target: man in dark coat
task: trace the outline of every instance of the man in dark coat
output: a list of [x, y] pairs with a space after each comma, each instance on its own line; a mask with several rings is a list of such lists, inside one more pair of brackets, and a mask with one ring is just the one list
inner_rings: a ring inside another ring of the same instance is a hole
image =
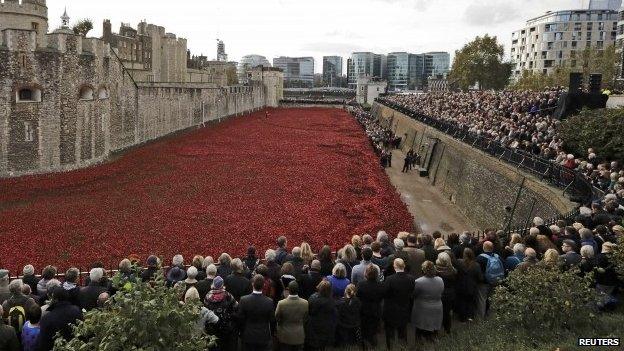
[[293, 276], [298, 279], [302, 274], [303, 272], [304, 261], [302, 257], [302, 252], [300, 247], [294, 247], [292, 251], [292, 254], [286, 258], [288, 260], [285, 262], [290, 262], [293, 266], [294, 270], [293, 272]]
[[243, 263], [239, 258], [232, 260], [231, 265], [233, 273], [226, 277], [224, 281], [226, 290], [234, 297], [236, 301], [240, 301], [241, 297], [250, 294], [252, 291], [251, 282], [244, 275], [244, 270]]
[[141, 272], [141, 280], [144, 282], [148, 282], [155, 279], [156, 275], [158, 271], [159, 267], [158, 268], [159, 262], [158, 257], [154, 255], [150, 255], [147, 260], [147, 268]]
[[277, 239], [277, 243], [278, 247], [275, 251], [276, 255], [275, 262], [279, 265], [281, 266], [284, 262], [286, 262], [289, 255], [288, 256], [287, 245], [287, 240], [285, 236], [281, 236]]
[[[16, 332], [14, 328], [5, 324], [3, 318], [0, 318], [0, 350], [13, 351], [20, 351], [21, 348]], [[0, 304], [0, 316], [2, 316], [4, 312], [2, 307]]]
[[[81, 309], [67, 301], [67, 292], [61, 287], [55, 287], [52, 292], [52, 302], [46, 313], [42, 318], [40, 322], [40, 333], [37, 342], [37, 351], [48, 351], [53, 349], [54, 341], [56, 333], [60, 331], [60, 336], [67, 340], [72, 339], [72, 330], [71, 325], [84, 318]], [[92, 281], [93, 284], [93, 276]]]
[[298, 280], [299, 282], [299, 293], [300, 297], [307, 300], [310, 296], [316, 292], [316, 288], [323, 279], [321, 272], [320, 274], [321, 264], [319, 260], [313, 260], [307, 274], [302, 274]]
[[245, 350], [254, 351], [264, 351], [269, 350], [271, 338], [271, 324], [274, 319], [274, 305], [272, 299], [264, 296], [262, 292], [265, 280], [262, 275], [257, 275], [253, 277], [253, 292], [249, 295], [243, 296], [240, 301], [237, 314], [242, 330], [241, 335]]
[[97, 301], [100, 294], [107, 291], [107, 289], [101, 285], [101, 281], [103, 278], [103, 268], [93, 268], [90, 272], [89, 277], [90, 281], [88, 285], [80, 289], [78, 298], [81, 308], [87, 311], [91, 310], [97, 307]]
[[400, 258], [394, 259], [394, 269], [396, 273], [387, 278], [384, 284], [386, 289], [384, 302], [383, 315], [386, 337], [386, 342], [388, 350], [392, 349], [392, 344], [397, 333], [399, 338], [407, 345], [407, 324], [409, 323], [411, 315], [409, 307], [415, 287], [415, 281], [413, 277], [404, 272], [405, 268], [405, 262]]

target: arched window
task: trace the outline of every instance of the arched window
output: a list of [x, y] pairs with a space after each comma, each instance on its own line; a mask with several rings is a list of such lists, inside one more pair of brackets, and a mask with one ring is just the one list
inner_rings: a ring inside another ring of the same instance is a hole
[[41, 102], [41, 98], [42, 94], [40, 89], [33, 87], [22, 87], [16, 91], [16, 102], [20, 103], [25, 102]]
[[109, 94], [107, 89], [105, 88], [107, 87], [100, 87], [98, 91], [98, 98], [101, 99], [107, 99], [109, 98]]
[[86, 101], [93, 100], [94, 98], [94, 91], [92, 87], [88, 86], [82, 86], [80, 90], [80, 100]]

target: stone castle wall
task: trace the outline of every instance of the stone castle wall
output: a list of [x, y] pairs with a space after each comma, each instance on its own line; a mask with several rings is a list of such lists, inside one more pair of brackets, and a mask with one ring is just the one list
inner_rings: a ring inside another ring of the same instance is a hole
[[[432, 158], [429, 174], [430, 183], [435, 186], [473, 222], [483, 229], [488, 228], [500, 229], [506, 226], [508, 218], [505, 206], [513, 207], [520, 188], [520, 196], [511, 223], [511, 227], [523, 227], [528, 219], [535, 217], [549, 218], [568, 213], [574, 209], [574, 204], [564, 197], [562, 191], [547, 185], [538, 179], [470, 146], [386, 106], [375, 103], [372, 110], [373, 114], [380, 118], [381, 123], [390, 127], [398, 136], [402, 136], [404, 140], [402, 144], [405, 152], [412, 148], [424, 157], [432, 138], [438, 138], [439, 141]], [[526, 179], [521, 189], [522, 178]], [[530, 210], [534, 202], [534, 209]]]
[[[136, 83], [107, 44], [100, 40], [63, 33], [50, 34], [46, 36], [47, 47], [39, 47], [36, 32], [31, 30], [6, 29], [1, 32], [3, 40], [0, 49], [0, 177], [68, 170], [84, 167], [107, 159], [111, 153], [212, 120], [238, 114], [268, 105], [276, 106], [279, 100], [271, 101], [281, 94], [268, 91], [275, 88], [272, 76], [267, 74], [267, 84], [261, 79], [246, 87], [217, 87], [213, 84], [194, 83]], [[21, 89], [27, 89], [37, 95], [36, 101], [22, 101], [19, 97]]]

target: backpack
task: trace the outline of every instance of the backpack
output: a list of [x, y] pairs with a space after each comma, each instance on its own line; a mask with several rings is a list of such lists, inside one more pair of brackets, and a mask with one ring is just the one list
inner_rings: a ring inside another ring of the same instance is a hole
[[207, 322], [205, 326], [206, 332], [210, 335], [215, 335], [218, 337], [227, 337], [234, 334], [235, 325], [234, 320], [234, 302], [230, 301], [229, 297], [219, 303], [209, 303], [207, 307], [208, 309], [212, 310], [219, 319], [217, 323], [212, 324]]
[[485, 280], [490, 284], [498, 284], [502, 280], [503, 280], [505, 275], [503, 266], [501, 260], [497, 254], [490, 255], [486, 254], [480, 254], [487, 259], [487, 264], [485, 272]]
[[24, 307], [20, 305], [16, 305], [18, 306], [10, 307], [8, 317], [9, 325], [15, 329], [18, 334], [22, 332], [23, 327], [26, 320], [26, 315]]

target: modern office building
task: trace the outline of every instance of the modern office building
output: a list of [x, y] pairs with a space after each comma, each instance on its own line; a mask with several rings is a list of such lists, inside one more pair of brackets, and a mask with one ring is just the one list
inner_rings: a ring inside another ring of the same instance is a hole
[[339, 56], [323, 56], [323, 85], [331, 87], [339, 87], [342, 81], [343, 69], [343, 58]]
[[353, 52], [348, 62], [347, 69], [348, 83], [349, 87], [355, 89], [357, 84], [357, 79], [361, 77], [369, 77], [386, 78], [387, 70], [386, 65], [387, 59], [385, 55], [375, 54], [371, 52]]
[[590, 0], [583, 2], [583, 8], [579, 9], [554, 11], [528, 20], [524, 28], [513, 32], [512, 37], [511, 55], [512, 65], [512, 77], [517, 78], [526, 70], [546, 74], [552, 73], [556, 67], [565, 65], [572, 68], [580, 66], [577, 58], [581, 51], [587, 48], [591, 48], [601, 50], [615, 43], [617, 35], [618, 12], [623, 0]]
[[428, 52], [423, 55], [426, 56], [425, 65], [425, 78], [434, 77], [440, 77], [438, 76], [446, 77], [446, 76], [450, 70], [450, 54], [447, 52]]
[[281, 69], [284, 73], [284, 87], [289, 88], [306, 88], [314, 86], [314, 57], [286, 57], [282, 56], [273, 59], [273, 66]]
[[618, 17], [616, 37], [615, 47], [617, 56], [616, 69], [616, 80], [617, 86], [620, 90], [624, 85], [624, 7], [619, 9]]
[[412, 54], [405, 52], [395, 52], [387, 54], [387, 73], [388, 89], [391, 91], [397, 91], [414, 90], [416, 86], [416, 79], [418, 75], [416, 64], [419, 58], [419, 55]]
[[248, 76], [252, 68], [259, 67], [259, 66], [266, 67], [271, 67], [270, 63], [265, 56], [251, 54], [253, 55], [249, 55], [243, 56], [237, 67], [237, 73], [240, 84], [245, 84], [248, 80]]

